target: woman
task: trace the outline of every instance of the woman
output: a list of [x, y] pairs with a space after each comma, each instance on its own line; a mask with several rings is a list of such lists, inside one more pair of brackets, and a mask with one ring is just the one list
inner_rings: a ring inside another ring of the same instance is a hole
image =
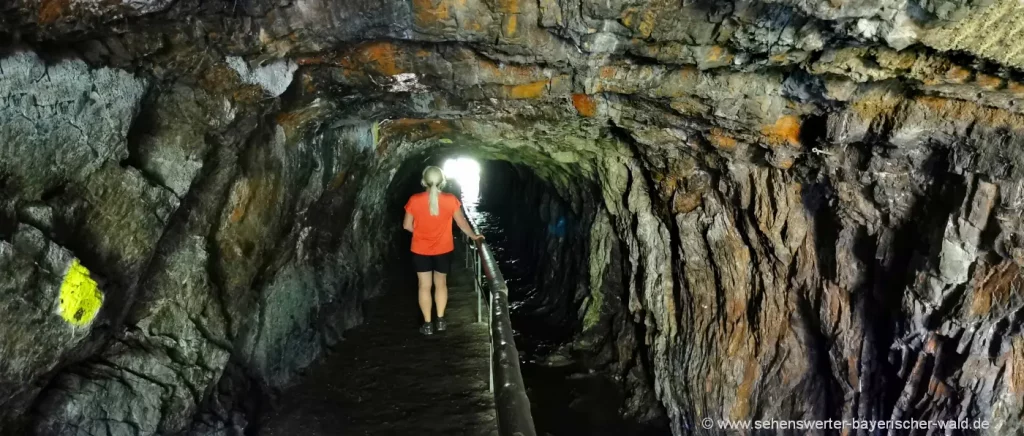
[[453, 219], [464, 233], [474, 240], [481, 240], [483, 236], [476, 234], [462, 213], [460, 200], [452, 194], [440, 192], [447, 180], [439, 167], [429, 166], [422, 173], [421, 185], [426, 188], [426, 192], [412, 195], [405, 206], [404, 229], [412, 233], [412, 243], [413, 261], [418, 279], [419, 305], [425, 322], [419, 331], [425, 335], [432, 335], [435, 329], [431, 322], [432, 314], [431, 282], [434, 286], [437, 309], [436, 331], [447, 330], [444, 317], [447, 300], [447, 290], [446, 277], [451, 268], [454, 246], [452, 227]]

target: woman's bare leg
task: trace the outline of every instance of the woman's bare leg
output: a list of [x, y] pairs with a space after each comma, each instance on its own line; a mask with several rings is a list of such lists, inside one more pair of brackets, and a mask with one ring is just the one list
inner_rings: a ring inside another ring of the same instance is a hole
[[419, 305], [425, 322], [430, 322], [432, 315], [432, 302], [430, 290], [431, 290], [431, 272], [417, 272], [418, 284], [418, 295]]
[[439, 317], [444, 317], [448, 296], [448, 292], [446, 278], [446, 274], [433, 271], [434, 297], [437, 307], [437, 312]]

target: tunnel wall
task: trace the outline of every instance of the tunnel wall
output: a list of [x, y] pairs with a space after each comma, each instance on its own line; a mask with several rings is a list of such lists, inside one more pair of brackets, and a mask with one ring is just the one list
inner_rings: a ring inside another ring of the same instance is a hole
[[626, 310], [629, 277], [620, 236], [612, 226], [595, 180], [582, 178], [573, 179], [576, 207], [562, 189], [534, 172], [528, 165], [489, 161], [484, 169], [481, 209], [495, 215], [494, 221], [502, 227], [503, 238], [497, 242], [505, 251], [498, 256], [516, 260], [506, 278], [524, 273], [530, 276], [509, 283], [513, 322], [528, 360], [525, 369], [536, 421], [542, 430], [563, 434], [663, 434], [669, 430], [665, 415], [655, 396], [642, 344], [636, 339], [643, 335]]
[[[258, 331], [259, 292], [248, 291], [274, 280], [266, 271], [306, 203], [295, 184], [313, 169], [306, 147], [324, 112], [345, 112], [337, 116], [351, 126], [355, 119], [399, 118], [379, 129], [388, 140], [352, 142], [359, 155], [370, 157], [354, 202], [329, 217], [347, 216], [353, 235], [371, 234], [385, 221], [375, 207], [387, 200], [386, 189], [400, 161], [429, 147], [418, 140], [397, 141], [394, 132], [467, 144], [492, 158], [530, 164], [576, 211], [585, 196], [573, 179], [596, 179], [606, 213], [597, 213], [591, 230], [591, 287], [585, 314], [614, 310], [631, 323], [636, 348], [622, 347], [624, 369], [648, 375], [676, 434], [685, 434], [704, 416], [879, 419], [985, 417], [999, 424], [990, 434], [1017, 432], [1023, 402], [1017, 375], [1024, 372], [1019, 301], [1023, 265], [1020, 75], [995, 71], [929, 49], [898, 52], [877, 44], [867, 48], [843, 35], [826, 42], [815, 21], [771, 2], [716, 15], [730, 24], [730, 47], [711, 39], [720, 23], [689, 18], [705, 16], [702, 3], [679, 8], [595, 8], [614, 24], [620, 11], [635, 27], [591, 35], [590, 49], [641, 43], [629, 49], [638, 58], [588, 52], [534, 25], [538, 16], [533, 4], [525, 17], [505, 10], [486, 35], [485, 56], [456, 42], [471, 31], [429, 21], [453, 42], [432, 46], [393, 41], [353, 45], [339, 59], [288, 26], [323, 28], [299, 17], [225, 21], [221, 17], [137, 36], [142, 24], [102, 42], [107, 26], [82, 51], [94, 62], [93, 69], [65, 58], [46, 63], [26, 55], [4, 56], [1, 90], [0, 268], [14, 279], [5, 283], [1, 426], [28, 411], [88, 431], [99, 425], [100, 412], [66, 398], [119, 398], [108, 405], [116, 431], [180, 428], [219, 376], [269, 386], [291, 370], [249, 364], [242, 343], [259, 355], [276, 347], [248, 337]], [[701, 34], [702, 45], [659, 51], [662, 43], [677, 41], [679, 21]], [[374, 244], [360, 244], [348, 250], [369, 272], [384, 259]], [[507, 23], [529, 23], [528, 39], [497, 38]], [[174, 310], [177, 295], [202, 301], [187, 321]], [[591, 29], [573, 8], [545, 8], [544, 23], [560, 22], [547, 13], [574, 10], [569, 28]], [[592, 293], [621, 281], [621, 297], [600, 299]], [[766, 11], [781, 19], [772, 38], [760, 20]], [[255, 70], [223, 56], [245, 51]], [[309, 67], [292, 82], [292, 56]], [[133, 361], [167, 363], [144, 371], [129, 366]], [[75, 19], [60, 21], [51, 37], [77, 25]], [[126, 65], [145, 71], [146, 78], [108, 65]], [[412, 71], [421, 83], [392, 82]], [[302, 99], [302, 92], [322, 92], [325, 99]], [[355, 295], [372, 295], [375, 289], [347, 289]], [[378, 138], [372, 125], [359, 138]]]
[[76, 59], [47, 64], [28, 51], [1, 58], [0, 97], [0, 142], [4, 146], [0, 167], [0, 271], [4, 271], [0, 309], [0, 434], [215, 434], [232, 429], [253, 428], [254, 410], [339, 341], [343, 331], [362, 321], [361, 302], [379, 291], [383, 254], [367, 247], [366, 238], [376, 238], [378, 213], [365, 205], [380, 202], [378, 189], [366, 188], [374, 160], [374, 138], [371, 123], [331, 128], [320, 124], [323, 106], [296, 104], [285, 99], [265, 98], [263, 89], [218, 75], [218, 83], [147, 82], [117, 69], [91, 69]]

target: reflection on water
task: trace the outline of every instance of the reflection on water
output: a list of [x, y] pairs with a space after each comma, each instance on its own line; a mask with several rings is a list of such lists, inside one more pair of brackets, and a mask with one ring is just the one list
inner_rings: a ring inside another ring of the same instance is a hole
[[508, 249], [510, 245], [506, 233], [502, 231], [495, 218], [491, 213], [477, 208], [470, 209], [468, 205], [470, 200], [466, 199], [467, 212], [479, 232], [484, 235], [499, 264], [509, 290], [509, 299], [510, 309], [514, 312], [522, 307], [525, 301], [537, 291], [532, 283], [528, 265], [519, 258], [518, 253], [513, 253]]

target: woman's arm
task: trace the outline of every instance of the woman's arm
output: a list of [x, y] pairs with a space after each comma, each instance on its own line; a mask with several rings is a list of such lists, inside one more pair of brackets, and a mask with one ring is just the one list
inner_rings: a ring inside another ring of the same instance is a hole
[[485, 238], [481, 235], [478, 235], [472, 228], [466, 219], [460, 208], [455, 211], [454, 218], [456, 223], [461, 230], [469, 237], [475, 241]]
[[406, 212], [403, 223], [403, 228], [408, 231], [413, 233], [413, 223], [414, 223], [412, 214]]

